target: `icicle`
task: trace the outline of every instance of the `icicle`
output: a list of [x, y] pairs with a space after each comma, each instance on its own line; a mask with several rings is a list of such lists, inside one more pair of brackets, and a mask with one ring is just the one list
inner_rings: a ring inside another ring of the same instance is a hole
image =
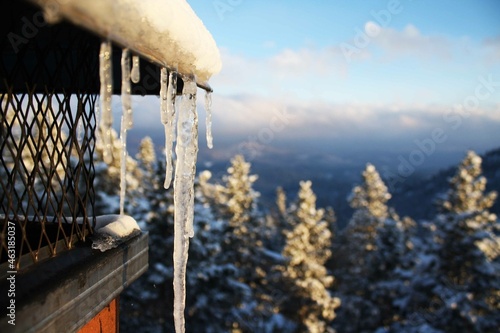
[[168, 122], [167, 101], [168, 79], [168, 72], [166, 68], [162, 68], [161, 70], [160, 85], [160, 98], [161, 120], [164, 125]]
[[124, 215], [124, 206], [126, 194], [126, 165], [128, 153], [127, 152], [127, 147], [126, 143], [127, 139], [127, 131], [125, 121], [125, 116], [122, 115], [121, 120], [121, 131], [120, 135], [121, 149], [121, 154], [120, 177], [120, 215]]
[[122, 111], [123, 114], [125, 127], [128, 131], [132, 128], [133, 124], [133, 118], [131, 98], [131, 85], [130, 81], [131, 77], [130, 70], [130, 54], [129, 50], [125, 48], [122, 52], [121, 65], [122, 76], [121, 89]]
[[140, 60], [139, 56], [135, 55], [132, 58], [132, 64], [131, 79], [133, 83], [139, 83], [140, 79]]
[[206, 91], [205, 96], [205, 100], [206, 122], [206, 139], [208, 148], [211, 149], [213, 148], [212, 124], [212, 97], [211, 92]]
[[161, 121], [164, 125], [166, 165], [166, 171], [164, 183], [164, 187], [167, 189], [170, 185], [171, 175], [169, 179], [168, 174], [172, 167], [172, 147], [168, 144], [168, 140], [169, 136], [171, 130], [168, 125], [169, 121], [168, 116], [167, 99], [168, 101], [168, 72], [166, 68], [161, 68], [160, 87], [160, 101], [161, 117]]
[[104, 148], [103, 155], [104, 162], [108, 164], [112, 163], [112, 140], [113, 142], [112, 133], [112, 129], [113, 119], [111, 103], [112, 101], [113, 86], [112, 65], [112, 46], [111, 42], [107, 41], [101, 43], [101, 47], [99, 56], [100, 60], [100, 97], [102, 117], [101, 121], [102, 139]]
[[177, 156], [175, 177], [174, 182], [174, 203], [175, 207], [174, 228], [174, 306], [174, 317], [176, 333], [185, 333], [185, 321], [184, 316], [186, 287], [185, 282], [189, 243], [189, 237], [193, 237], [193, 221], [194, 195], [193, 191], [196, 168], [196, 163], [198, 148], [198, 121], [196, 107], [196, 83], [193, 81], [185, 80], [183, 94], [179, 111], [177, 126], [177, 132], [176, 155]]
[[120, 181], [120, 214], [124, 215], [124, 210], [126, 191], [126, 177], [127, 147], [126, 140], [127, 142], [127, 130], [131, 129], [133, 124], [132, 113], [131, 94], [130, 71], [130, 55], [129, 50], [125, 48], [122, 52], [121, 64], [122, 80], [121, 92], [122, 106], [121, 128], [120, 132], [121, 152]]
[[167, 190], [170, 186], [173, 172], [172, 157], [173, 142], [175, 129], [175, 100], [177, 87], [176, 86], [177, 77], [175, 72], [171, 71], [168, 78], [168, 88], [167, 85], [167, 70], [162, 68], [161, 77], [161, 88], [160, 93], [162, 116], [162, 122], [165, 128], [165, 142], [166, 164], [166, 170], [164, 186]]

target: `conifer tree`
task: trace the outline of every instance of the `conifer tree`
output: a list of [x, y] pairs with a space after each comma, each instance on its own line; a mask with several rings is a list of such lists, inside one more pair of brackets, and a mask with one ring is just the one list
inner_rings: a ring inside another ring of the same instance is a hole
[[351, 205], [355, 210], [353, 216], [346, 227], [341, 234], [340, 245], [342, 249], [339, 253], [338, 264], [344, 271], [339, 278], [343, 279], [345, 276], [345, 281], [352, 285], [352, 292], [361, 290], [363, 288], [355, 283], [362, 280], [353, 279], [354, 276], [366, 277], [370, 268], [368, 263], [369, 255], [378, 248], [376, 242], [379, 228], [383, 226], [385, 220], [389, 214], [389, 210], [386, 203], [390, 198], [388, 190], [374, 166], [368, 163], [366, 168], [362, 174], [363, 178], [362, 184], [354, 188], [349, 199]]
[[282, 187], [278, 187], [276, 191], [276, 204], [278, 211], [278, 213], [282, 216], [286, 216], [287, 210], [287, 201], [286, 194]]
[[474, 332], [495, 332], [500, 326], [500, 278], [500, 229], [496, 215], [489, 211], [497, 196], [496, 192], [486, 193], [486, 180], [481, 174], [481, 158], [471, 150], [459, 166], [455, 175], [450, 181], [450, 189], [442, 202], [442, 212], [435, 220], [434, 247], [431, 251], [437, 256], [436, 264], [428, 269], [435, 282], [433, 289], [434, 299], [438, 300], [439, 308], [435, 310], [436, 318], [435, 326], [448, 331], [463, 330]]
[[134, 207], [129, 207], [130, 211], [129, 214], [133, 215], [139, 223], [141, 227], [147, 225], [153, 212], [151, 207], [159, 191], [165, 192], [163, 185], [162, 178], [164, 175], [157, 174], [157, 169], [159, 168], [153, 141], [150, 137], [146, 137], [141, 140], [138, 152], [136, 155], [138, 172], [137, 175], [139, 177], [140, 186], [137, 187], [134, 197], [131, 203]]
[[388, 325], [398, 317], [398, 305], [399, 299], [408, 289], [404, 284], [404, 275], [406, 271], [411, 269], [411, 236], [414, 223], [409, 219], [400, 220], [396, 213], [387, 206], [387, 202], [391, 197], [386, 186], [374, 166], [369, 163], [362, 174], [363, 180], [362, 184], [354, 188], [349, 199], [351, 205], [355, 210], [353, 216], [335, 244], [334, 271], [338, 279], [337, 287], [342, 299], [342, 306], [339, 310], [339, 319], [335, 323], [335, 327], [345, 332], [373, 331], [382, 326]]
[[311, 181], [300, 182], [299, 198], [296, 211], [292, 214], [295, 221], [295, 229], [286, 233], [286, 244], [282, 254], [289, 260], [283, 268], [283, 275], [290, 293], [290, 299], [284, 304], [287, 315], [291, 317], [298, 317], [300, 331], [306, 330], [312, 333], [327, 332], [329, 323], [335, 318], [335, 310], [340, 304], [340, 300], [331, 296], [328, 289], [332, 284], [334, 279], [328, 273], [324, 265], [331, 255], [331, 233], [327, 224], [323, 219], [324, 210], [316, 208], [316, 197], [311, 188]]
[[237, 155], [231, 161], [231, 165], [227, 171], [227, 175], [223, 177], [224, 185], [214, 185], [207, 182], [212, 176], [207, 171], [200, 173], [200, 190], [205, 197], [206, 203], [213, 206], [214, 217], [223, 221], [220, 227], [222, 229], [221, 248], [220, 254], [214, 259], [219, 265], [231, 265], [234, 269], [222, 279], [226, 288], [230, 285], [234, 295], [239, 295], [235, 307], [242, 309], [237, 312], [237, 316], [231, 314], [231, 318], [235, 318], [233, 332], [248, 332], [259, 331], [259, 325], [269, 317], [266, 292], [262, 287], [272, 263], [263, 253], [264, 238], [267, 233], [265, 219], [257, 212], [257, 199], [260, 194], [253, 189], [253, 183], [257, 180], [257, 176], [250, 174], [251, 164], [245, 161], [242, 155]]
[[375, 218], [385, 219], [388, 215], [388, 208], [386, 204], [391, 197], [387, 188], [376, 169], [372, 164], [367, 164], [367, 165], [362, 175], [363, 177], [363, 184], [354, 188], [350, 198], [351, 207], [365, 211]]
[[249, 232], [248, 227], [246, 223], [250, 221], [251, 215], [255, 208], [255, 201], [259, 194], [253, 190], [253, 183], [257, 180], [258, 176], [250, 174], [250, 170], [251, 164], [245, 161], [244, 157], [241, 155], [236, 155], [231, 161], [231, 167], [228, 168], [228, 175], [224, 178], [226, 185], [225, 187], [226, 205], [227, 212], [230, 216], [230, 224], [235, 228], [235, 232], [238, 236]]
[[136, 156], [140, 166], [143, 170], [143, 171], [148, 173], [152, 176], [154, 169], [156, 162], [157, 164], [156, 152], [155, 154], [154, 144], [150, 136], [145, 136], [141, 141], [139, 146], [139, 150]]
[[266, 218], [269, 222], [267, 224], [269, 231], [274, 231], [272, 235], [270, 235], [266, 246], [274, 251], [281, 252], [283, 248], [285, 241], [285, 231], [290, 230], [291, 228], [291, 222], [288, 215], [287, 200], [285, 191], [280, 186], [276, 190], [276, 206]]

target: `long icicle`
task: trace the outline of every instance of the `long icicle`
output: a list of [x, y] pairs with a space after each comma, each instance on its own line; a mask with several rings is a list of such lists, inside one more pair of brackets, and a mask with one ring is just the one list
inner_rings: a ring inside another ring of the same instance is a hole
[[169, 180], [167, 176], [169, 167], [171, 168], [172, 162], [172, 147], [168, 143], [168, 138], [170, 133], [169, 122], [168, 109], [167, 105], [168, 101], [168, 71], [166, 68], [162, 68], [160, 74], [160, 103], [161, 121], [164, 125], [165, 145], [166, 172], [164, 183], [164, 187], [167, 188], [170, 183], [170, 178]]
[[102, 141], [104, 146], [103, 153], [103, 159], [105, 163], [110, 164], [113, 158], [112, 153], [112, 141], [113, 143], [112, 130], [113, 119], [112, 108], [113, 79], [112, 70], [112, 45], [110, 41], [106, 41], [101, 43], [99, 58], [100, 60], [100, 91], [101, 113], [102, 113], [101, 120]]
[[[174, 71], [170, 71], [170, 74], [168, 78], [167, 103], [167, 122], [165, 125], [165, 149], [171, 152], [173, 148], [174, 143], [175, 127], [175, 98], [177, 94], [177, 75]], [[173, 166], [172, 163], [172, 155], [167, 160], [167, 164], [165, 174], [165, 182], [164, 186], [167, 190], [169, 188], [172, 181]]]
[[131, 93], [130, 72], [130, 54], [129, 50], [125, 48], [122, 52], [121, 65], [122, 78], [121, 87], [122, 111], [120, 136], [121, 146], [121, 155], [120, 178], [120, 214], [124, 215], [124, 209], [126, 193], [126, 166], [128, 154], [127, 151], [127, 130], [131, 129], [133, 124], [132, 115]]
[[177, 122], [176, 165], [176, 169], [174, 183], [174, 204], [175, 208], [174, 227], [174, 253], [173, 257], [174, 265], [174, 317], [176, 333], [185, 333], [185, 320], [184, 316], [186, 292], [186, 267], [188, 258], [189, 238], [193, 236], [194, 196], [193, 189], [196, 170], [196, 164], [198, 148], [198, 120], [196, 108], [196, 95], [197, 89], [195, 81], [185, 80], [183, 94]]
[[121, 64], [122, 78], [121, 94], [122, 106], [122, 112], [125, 119], [125, 126], [128, 131], [133, 127], [133, 117], [131, 95], [131, 80], [130, 57], [130, 51], [125, 48], [122, 52]]
[[213, 147], [213, 143], [212, 126], [212, 97], [211, 92], [207, 91], [206, 91], [205, 96], [205, 100], [206, 122], [206, 135], [207, 147], [210, 149], [214, 148]]
[[121, 144], [121, 154], [120, 177], [120, 215], [124, 215], [124, 208], [126, 193], [126, 164], [128, 155], [127, 152], [126, 137], [127, 139], [127, 131], [125, 122], [125, 118], [122, 114], [121, 121], [121, 132], [120, 136]]

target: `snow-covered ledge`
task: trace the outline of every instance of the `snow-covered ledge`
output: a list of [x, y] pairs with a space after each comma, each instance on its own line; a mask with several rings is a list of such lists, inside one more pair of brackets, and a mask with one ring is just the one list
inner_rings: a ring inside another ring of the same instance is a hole
[[[107, 252], [93, 250], [87, 245], [78, 246], [70, 251], [64, 251], [57, 256], [38, 265], [33, 265], [22, 274], [16, 275], [16, 325], [12, 326], [5, 320], [0, 321], [0, 332], [77, 332], [112, 301], [117, 298], [124, 289], [144, 273], [148, 267], [148, 233], [140, 233]], [[7, 296], [8, 282], [4, 277], [0, 282], [0, 293]], [[7, 297], [1, 297], [0, 301], [1, 313], [5, 313]]]
[[57, 22], [63, 18], [98, 35], [124, 47], [128, 48], [142, 57], [164, 67], [186, 76], [196, 75], [197, 84], [206, 90], [212, 90], [207, 82], [210, 77], [221, 70], [221, 62], [220, 53], [212, 36], [203, 23], [185, 0], [37, 0], [29, 0], [43, 8], [46, 20], [52, 23]]

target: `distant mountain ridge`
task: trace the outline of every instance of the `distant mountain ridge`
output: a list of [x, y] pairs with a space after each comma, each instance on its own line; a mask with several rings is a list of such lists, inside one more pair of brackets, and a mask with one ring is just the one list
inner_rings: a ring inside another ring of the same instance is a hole
[[[336, 214], [339, 228], [343, 228], [347, 224], [353, 213], [347, 199], [353, 187], [359, 184], [365, 163], [358, 161], [351, 163], [338, 163], [338, 159], [334, 159], [328, 154], [318, 154], [310, 153], [305, 160], [291, 150], [280, 154], [270, 153], [251, 160], [251, 173], [259, 176], [254, 188], [260, 192], [259, 202], [266, 211], [275, 209], [275, 193], [278, 186], [282, 187], [286, 192], [288, 201], [295, 201], [300, 180], [311, 180], [313, 190], [317, 196], [317, 207], [333, 207]], [[393, 189], [389, 186], [392, 199], [387, 203], [401, 216], [408, 216], [416, 220], [432, 219], [437, 213], [435, 203], [438, 197], [446, 192], [449, 188], [448, 180], [453, 176], [460, 161], [456, 165], [428, 175], [416, 173], [396, 185]], [[487, 180], [487, 191], [494, 190], [500, 192], [500, 147], [481, 155], [483, 161], [482, 165], [483, 173]], [[199, 165], [199, 171], [209, 169], [212, 173], [214, 179], [220, 181], [228, 166], [228, 162], [224, 159], [217, 160], [213, 159], [209, 165]], [[372, 161], [384, 178], [383, 167], [379, 168], [376, 154], [372, 156], [363, 155], [363, 159]], [[500, 199], [498, 199], [491, 211], [500, 216]], [[383, 178], [388, 186], [391, 180]]]
[[[394, 207], [401, 216], [409, 216], [416, 220], [431, 219], [436, 215], [437, 211], [435, 204], [439, 197], [447, 192], [449, 188], [449, 179], [456, 173], [457, 165], [441, 171], [430, 177], [422, 179], [417, 179], [403, 183], [392, 194], [392, 198], [389, 202], [390, 206]], [[487, 180], [487, 191], [495, 191], [500, 192], [500, 147], [482, 155], [482, 167], [483, 175]], [[497, 199], [491, 211], [500, 217], [500, 199]]]

